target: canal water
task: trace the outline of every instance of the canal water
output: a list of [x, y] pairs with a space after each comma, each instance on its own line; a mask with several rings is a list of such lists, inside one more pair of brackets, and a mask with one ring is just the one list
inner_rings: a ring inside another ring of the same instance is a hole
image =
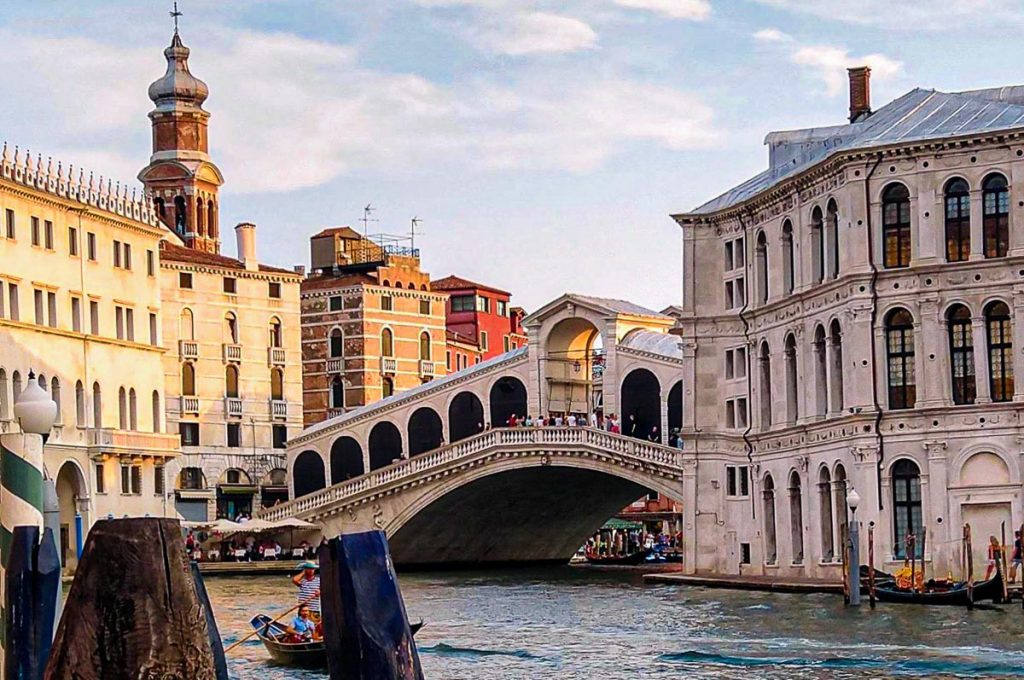
[[[669, 585], [643, 585], [639, 571], [566, 567], [530, 571], [399, 575], [410, 618], [428, 623], [416, 637], [426, 680], [537, 680], [669, 678], [739, 678], [1024, 677], [1024, 614], [1019, 605], [968, 612], [959, 608], [881, 605], [876, 609], [845, 609], [838, 595], [793, 595], [707, 589]], [[253, 612], [285, 610], [295, 602], [295, 590], [284, 576], [207, 578], [207, 585], [226, 645], [239, 638]], [[233, 679], [293, 680], [325, 677], [317, 673], [273, 667], [258, 640], [236, 648], [229, 662]]]

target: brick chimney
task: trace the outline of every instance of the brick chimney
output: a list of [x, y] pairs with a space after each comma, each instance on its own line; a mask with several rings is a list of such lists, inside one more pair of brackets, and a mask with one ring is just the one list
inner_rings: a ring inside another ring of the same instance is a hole
[[849, 119], [851, 123], [856, 123], [870, 116], [872, 112], [870, 101], [870, 80], [871, 68], [866, 66], [848, 68], [849, 86]]

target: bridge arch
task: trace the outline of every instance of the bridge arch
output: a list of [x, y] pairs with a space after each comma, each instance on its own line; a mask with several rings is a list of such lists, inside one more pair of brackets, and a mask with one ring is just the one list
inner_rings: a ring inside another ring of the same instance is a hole
[[336, 439], [331, 446], [330, 456], [331, 484], [337, 484], [365, 473], [362, 447], [357, 440], [349, 436], [343, 436]]
[[484, 428], [484, 412], [482, 404], [478, 396], [474, 392], [464, 391], [458, 393], [451, 401], [448, 408], [449, 434], [452, 443], [481, 432]]
[[292, 474], [294, 497], [298, 498], [326, 487], [326, 479], [324, 461], [321, 455], [316, 450], [305, 450], [297, 456], [292, 467]]
[[653, 435], [657, 441], [662, 441], [661, 424], [661, 388], [658, 379], [653, 372], [645, 368], [635, 368], [627, 374], [623, 380], [620, 393], [621, 415], [620, 420], [623, 434], [642, 439], [647, 439]]
[[[547, 381], [547, 393], [541, 407], [545, 412], [578, 413], [588, 413], [595, 407], [597, 399], [594, 390], [593, 378], [596, 366], [603, 366], [602, 339], [596, 321], [580, 316], [569, 316], [558, 321], [550, 328], [543, 340], [544, 370]], [[586, 311], [578, 308], [574, 313], [581, 313]]]
[[669, 392], [667, 406], [667, 424], [669, 433], [682, 428], [683, 422], [683, 381], [679, 380], [673, 384]]
[[402, 438], [399, 429], [391, 422], [386, 420], [377, 423], [370, 432], [369, 447], [370, 471], [375, 470], [389, 465], [395, 460], [402, 457]]
[[408, 426], [409, 456], [411, 457], [437, 448], [442, 445], [444, 435], [441, 418], [433, 408], [424, 406], [414, 411], [409, 420]]
[[490, 389], [489, 399], [491, 422], [493, 427], [500, 427], [505, 425], [513, 414], [522, 420], [527, 414], [527, 391], [525, 386], [518, 378], [511, 376], [503, 376], [493, 383]]

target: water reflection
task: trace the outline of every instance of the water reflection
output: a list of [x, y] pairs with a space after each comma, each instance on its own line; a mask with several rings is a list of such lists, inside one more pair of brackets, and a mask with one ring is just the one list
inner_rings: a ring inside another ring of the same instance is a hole
[[[881, 605], [876, 611], [844, 609], [839, 596], [774, 594], [642, 584], [637, 571], [579, 569], [568, 567], [535, 571], [513, 571], [497, 573], [403, 574], [400, 580], [411, 619], [426, 618], [427, 626], [416, 636], [428, 680], [713, 678], [1012, 677], [1024, 677], [1024, 614], [1018, 606], [970, 612], [957, 608]], [[294, 587], [282, 577], [211, 578], [206, 581], [226, 644], [245, 634], [249, 617], [256, 611], [278, 612], [294, 604]], [[322, 677], [315, 673], [271, 667], [260, 642], [253, 640], [232, 653], [232, 677], [283, 680]]]

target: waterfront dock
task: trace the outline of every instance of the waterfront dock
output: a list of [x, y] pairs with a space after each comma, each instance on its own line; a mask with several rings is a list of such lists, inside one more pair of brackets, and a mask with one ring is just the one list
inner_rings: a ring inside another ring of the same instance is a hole
[[200, 572], [205, 576], [273, 575], [288, 574], [293, 574], [297, 571], [296, 566], [301, 560], [288, 559], [290, 560], [247, 562], [202, 562], [198, 564]]
[[843, 586], [841, 581], [822, 579], [762, 576], [695, 574], [685, 574], [677, 572], [643, 574], [644, 581], [650, 583], [663, 583], [726, 589], [800, 593], [819, 593], [842, 594]]

